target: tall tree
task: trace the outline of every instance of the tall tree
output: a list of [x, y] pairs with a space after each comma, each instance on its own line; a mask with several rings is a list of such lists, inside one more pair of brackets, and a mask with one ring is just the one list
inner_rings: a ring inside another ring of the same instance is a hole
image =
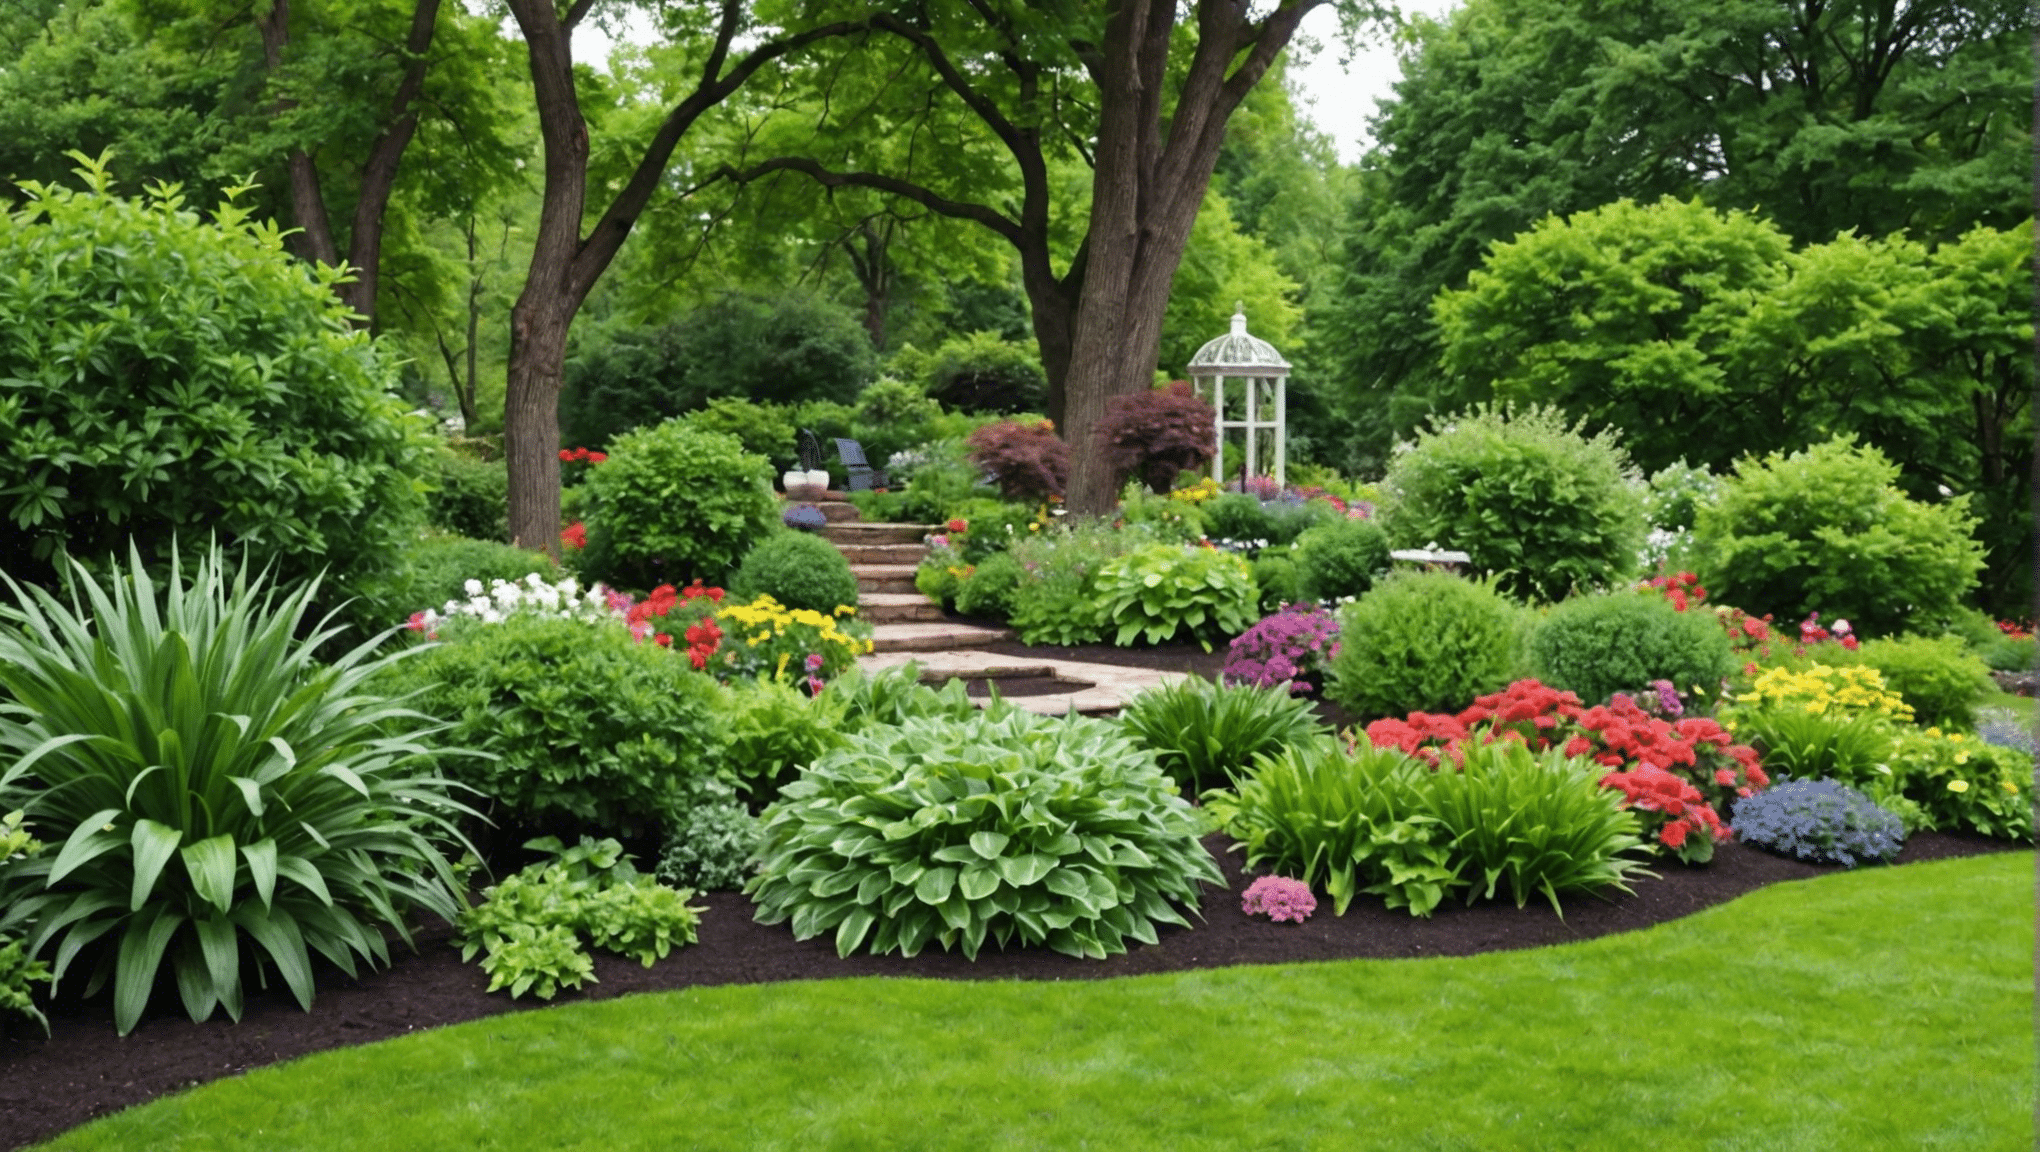
[[[869, 17], [873, 30], [898, 42], [893, 50], [862, 43], [856, 51], [882, 53], [883, 63], [858, 72], [841, 60], [821, 61], [815, 73], [826, 86], [877, 76], [875, 90], [830, 103], [811, 152], [753, 161], [735, 174], [745, 180], [783, 169], [803, 172], [824, 185], [871, 187], [990, 229], [1016, 249], [1050, 391], [1049, 409], [1073, 450], [1069, 505], [1083, 514], [1107, 511], [1117, 496], [1111, 469], [1090, 439], [1109, 399], [1148, 385], [1156, 365], [1170, 289], [1218, 158], [1228, 119], [1288, 45], [1303, 14], [1327, 0], [1289, 0], [1261, 9], [1238, 0], [1124, 0], [1098, 7], [1051, 0], [963, 0], [882, 10]], [[930, 146], [893, 171], [853, 166], [861, 153], [845, 127], [872, 118], [907, 125]], [[1073, 190], [1056, 187], [1054, 158], [1075, 153], [1091, 168], [1087, 208], [1080, 223], [1058, 209]], [[966, 162], [995, 163], [1012, 176], [1018, 196], [994, 199], [970, 184], [943, 180]], [[1341, 3], [1348, 25], [1382, 13], [1373, 3]], [[1070, 227], [1078, 237], [1073, 251], [1058, 261], [1057, 229]], [[936, 147], [946, 132], [964, 134], [962, 157]]]

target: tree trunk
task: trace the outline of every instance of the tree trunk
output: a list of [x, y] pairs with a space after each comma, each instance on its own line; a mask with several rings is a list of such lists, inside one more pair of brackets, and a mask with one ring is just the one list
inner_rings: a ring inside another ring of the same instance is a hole
[[512, 340], [506, 391], [505, 450], [509, 476], [509, 527], [512, 545], [559, 555], [560, 493], [558, 400], [561, 388], [568, 333], [577, 304], [563, 306], [556, 292], [535, 295], [528, 290], [512, 311]]

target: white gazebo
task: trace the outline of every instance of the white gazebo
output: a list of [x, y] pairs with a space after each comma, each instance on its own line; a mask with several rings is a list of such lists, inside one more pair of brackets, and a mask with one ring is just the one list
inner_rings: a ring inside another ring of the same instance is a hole
[[[1272, 345], [1248, 333], [1242, 305], [1237, 302], [1229, 333], [1207, 342], [1191, 359], [1187, 368], [1195, 389], [1210, 400], [1217, 415], [1212, 475], [1223, 482], [1225, 441], [1228, 430], [1243, 431], [1245, 439], [1244, 476], [1269, 475], [1279, 484], [1286, 483], [1286, 379], [1292, 367]], [[1244, 381], [1237, 415], [1228, 410], [1227, 378]], [[1272, 443], [1264, 456], [1259, 447], [1264, 433]], [[1265, 473], [1260, 469], [1266, 461], [1272, 461], [1272, 470]]]

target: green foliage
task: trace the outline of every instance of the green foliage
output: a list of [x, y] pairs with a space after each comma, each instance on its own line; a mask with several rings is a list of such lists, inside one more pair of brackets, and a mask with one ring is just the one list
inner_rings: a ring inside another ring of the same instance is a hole
[[507, 464], [502, 460], [486, 461], [453, 451], [443, 446], [436, 453], [438, 467], [437, 488], [428, 498], [426, 517], [430, 524], [452, 534], [485, 541], [501, 541], [507, 538], [507, 501], [508, 485]]
[[1482, 407], [1433, 421], [1411, 449], [1395, 457], [1382, 484], [1389, 500], [1384, 527], [1397, 548], [1420, 548], [1431, 544], [1468, 553], [1475, 569], [1496, 576], [1503, 590], [1517, 597], [1557, 601], [1573, 591], [1613, 586], [1631, 574], [1646, 531], [1641, 504], [1631, 485], [1633, 470], [1611, 431], [1585, 437], [1555, 409]]
[[845, 605], [855, 607], [858, 601], [857, 582], [842, 552], [822, 538], [804, 532], [784, 531], [766, 537], [745, 555], [728, 589], [741, 600], [768, 594], [790, 609], [806, 609], [828, 614]]
[[457, 921], [464, 962], [483, 952], [481, 967], [490, 978], [489, 993], [508, 987], [514, 1000], [529, 991], [548, 1001], [562, 988], [578, 988], [595, 979], [592, 962], [580, 942], [635, 958], [647, 969], [677, 947], [696, 942], [701, 909], [687, 905], [694, 891], [664, 886], [636, 871], [616, 840], [583, 838], [575, 848], [567, 848], [555, 837], [528, 841], [525, 848], [551, 855], [484, 891], [482, 902], [462, 912]]
[[398, 623], [412, 611], [441, 608], [448, 600], [466, 599], [465, 582], [472, 579], [488, 584], [490, 580], [520, 581], [533, 572], [555, 581], [560, 575], [558, 564], [545, 553], [525, 550], [506, 544], [451, 535], [426, 535], [409, 544], [400, 556], [398, 570], [372, 584], [368, 593], [376, 604], [387, 606], [387, 622]]
[[1015, 543], [1011, 551], [1027, 574], [1015, 591], [1010, 622], [1026, 645], [1076, 645], [1103, 641], [1110, 619], [1098, 594], [1097, 577], [1106, 562], [1139, 545], [1137, 534], [1118, 532], [1095, 524], [1080, 524], [1073, 527], [1057, 527]]
[[1826, 618], [1847, 617], [1863, 634], [1880, 635], [1947, 618], [1974, 588], [1983, 562], [1966, 496], [1933, 505], [1909, 499], [1895, 487], [1899, 470], [1875, 447], [1857, 447], [1851, 437], [1837, 437], [1797, 453], [1741, 460], [1716, 501], [1698, 512], [1694, 544], [1698, 573], [1716, 601], [1796, 620], [1818, 610]]
[[649, 642], [639, 642], [620, 624], [519, 616], [494, 624], [473, 623], [445, 629], [447, 639], [386, 673], [378, 686], [393, 695], [404, 694], [406, 706], [450, 724], [446, 739], [453, 745], [492, 754], [456, 765], [455, 776], [487, 799], [498, 823], [563, 817], [606, 832], [628, 835], [703, 798], [727, 791], [714, 780], [725, 764], [725, 725], [719, 713], [720, 693], [711, 679], [691, 669], [682, 655]]
[[930, 550], [915, 571], [915, 588], [929, 599], [946, 607], [953, 607], [963, 579], [963, 573], [968, 570], [956, 549], [937, 547]]
[[664, 884], [703, 891], [734, 891], [741, 888], [750, 875], [750, 864], [760, 845], [760, 824], [741, 803], [699, 805], [685, 813], [667, 830], [664, 846], [656, 871], [657, 879]]
[[1915, 724], [1973, 733], [1977, 725], [1977, 706], [1996, 689], [1984, 661], [1969, 653], [1958, 638], [1903, 636], [1878, 638], [1863, 643], [1855, 655], [1860, 662], [1880, 670], [1886, 686], [1899, 694], [1913, 710]]
[[1310, 529], [1299, 537], [1294, 554], [1296, 597], [1307, 600], [1326, 601], [1365, 595], [1388, 567], [1390, 548], [1385, 530], [1374, 521], [1339, 518]]
[[1982, 743], [1973, 737], [1900, 726], [1894, 760], [1902, 772], [1900, 784], [1904, 799], [1917, 806], [1923, 827], [1944, 831], [1971, 832], [1988, 837], [2028, 844], [2034, 843], [2033, 756], [2022, 751]]
[[1246, 847], [1248, 868], [1267, 868], [1323, 887], [1342, 916], [1357, 893], [1381, 894], [1389, 907], [1428, 917], [1450, 894], [1464, 889], [1469, 904], [1505, 888], [1519, 907], [1541, 892], [1557, 911], [1559, 892], [1622, 888], [1641, 866], [1620, 854], [1639, 846], [1634, 818], [1620, 809], [1618, 794], [1598, 786], [1601, 769], [1587, 761], [1568, 759], [1558, 750], [1536, 755], [1512, 740], [1467, 747], [1464, 769], [1436, 771], [1397, 750], [1362, 742], [1348, 751], [1329, 741], [1299, 745], [1260, 761], [1251, 777], [1239, 783], [1236, 795], [1212, 791], [1206, 799], [1227, 832]]
[[1328, 730], [1317, 721], [1309, 700], [1291, 696], [1285, 686], [1261, 687], [1220, 684], [1191, 675], [1140, 693], [1127, 702], [1120, 715], [1121, 727], [1137, 745], [1153, 752], [1160, 768], [1193, 795], [1241, 776], [1257, 755], [1274, 755], [1291, 746], [1321, 738]]
[[1184, 631], [1210, 652], [1212, 639], [1236, 636], [1256, 622], [1259, 599], [1246, 562], [1234, 554], [1192, 546], [1157, 543], [1107, 560], [1097, 568], [1095, 587], [1104, 621], [1117, 629], [1112, 642], [1124, 648], [1138, 638], [1150, 644], [1165, 643]]
[[689, 425], [700, 431], [719, 433], [735, 437], [746, 453], [767, 458], [776, 474], [798, 466], [797, 433], [790, 408], [783, 405], [764, 404], [739, 396], [718, 396], [708, 401], [706, 407], [687, 413], [684, 418]]
[[622, 435], [610, 444], [608, 461], [592, 472], [585, 485], [594, 503], [583, 569], [590, 577], [642, 590], [669, 583], [678, 586], [697, 578], [720, 586], [739, 557], [778, 523], [779, 505], [771, 486], [770, 464], [763, 458], [745, 453], [735, 437], [696, 430], [683, 421], [672, 421]]
[[1033, 342], [1005, 341], [997, 332], [979, 331], [945, 340], [929, 357], [923, 370], [926, 394], [952, 408], [974, 412], [1019, 413], [1039, 410], [1045, 400], [1047, 384]]
[[1897, 728], [1882, 716], [1814, 713], [1793, 705], [1735, 712], [1733, 730], [1736, 739], [1758, 748], [1765, 771], [1775, 778], [1828, 779], [1853, 787], [1880, 800], [1899, 791], [1902, 783], [1893, 766]]
[[[775, 679], [737, 680], [730, 685], [726, 711], [731, 729], [728, 761], [741, 786], [755, 799], [771, 800], [782, 785], [823, 754], [845, 743], [843, 694], [850, 689], [836, 687], [847, 679], [856, 680], [860, 675], [854, 669], [830, 683], [822, 696], [813, 696]], [[712, 888], [718, 885], [695, 884], [699, 887]]]
[[1259, 609], [1264, 614], [1276, 613], [1282, 606], [1302, 601], [1298, 566], [1292, 554], [1284, 552], [1265, 551], [1254, 559], [1251, 568], [1252, 578], [1259, 592]]
[[1003, 620], [1011, 614], [1017, 589], [1025, 574], [1019, 562], [1007, 551], [993, 552], [975, 565], [968, 576], [959, 583], [954, 595], [956, 610], [963, 615]]
[[839, 956], [867, 946], [875, 954], [914, 955], [931, 942], [974, 959], [984, 943], [1041, 945], [1072, 956], [1099, 958], [1124, 952], [1127, 939], [1155, 943], [1155, 924], [1187, 924], [1169, 901], [1195, 907], [1201, 883], [1218, 883], [1221, 873], [1197, 841], [1198, 822], [1151, 759], [1103, 721], [1074, 718], [1058, 721], [1015, 710], [1000, 718], [976, 715], [959, 720], [909, 720], [900, 727], [867, 729], [860, 741], [818, 760], [765, 814], [761, 873], [747, 885], [764, 924], [791, 921], [795, 938], [809, 939], [833, 929]]
[[[855, 670], [830, 682], [817, 700], [840, 711], [842, 731], [849, 736], [871, 730], [897, 727], [913, 719], [964, 721], [979, 713], [975, 704], [965, 693], [961, 682], [953, 679], [939, 691], [920, 683], [920, 665], [910, 662], [877, 672]], [[986, 715], [1001, 715], [1011, 707], [1003, 704], [985, 710]]]
[[945, 449], [944, 458], [917, 469], [908, 484], [902, 514], [910, 522], [940, 524], [953, 517], [970, 515], [969, 510], [980, 502], [999, 503], [997, 489], [983, 482], [984, 470], [965, 459], [962, 445], [957, 444], [952, 455]]
[[1503, 688], [1508, 683], [1517, 622], [1510, 604], [1491, 587], [1442, 573], [1392, 574], [1341, 613], [1341, 646], [1325, 688], [1326, 697], [1362, 717], [1402, 716], [1411, 711], [1457, 712], [1478, 696]]
[[[0, 938], [0, 1010], [30, 1017], [37, 1021], [49, 1036], [49, 1021], [33, 1001], [33, 985], [51, 983], [53, 978], [49, 965], [31, 956], [21, 940]], [[23, 827], [24, 811], [17, 809], [0, 818], [0, 866], [39, 855], [45, 846]]]
[[1181, 543], [1196, 543], [1205, 539], [1207, 525], [1199, 506], [1190, 502], [1152, 493], [1139, 483], [1130, 483], [1122, 490], [1118, 520], [1127, 525], [1137, 525], [1158, 541]]
[[1549, 687], [1576, 692], [1588, 704], [1604, 702], [1617, 692], [1637, 693], [1656, 680], [1669, 680], [1682, 694], [1699, 685], [1710, 696], [1736, 667], [1727, 637], [1714, 615], [1703, 608], [1682, 613], [1658, 593], [1625, 591], [1573, 598], [1556, 605], [1530, 636], [1530, 655], [1535, 676]]
[[8, 582], [18, 604], [0, 610], [0, 751], [11, 764], [3, 781], [60, 850], [5, 865], [10, 901], [1, 927], [24, 929], [29, 957], [54, 944], [59, 981], [83, 947], [100, 940], [87, 994], [113, 980], [115, 1026], [124, 1035], [138, 1023], [166, 958], [188, 1014], [202, 1021], [218, 1006], [238, 1020], [242, 1009], [244, 957], [272, 966], [307, 1010], [314, 994], [309, 948], [354, 975], [356, 957], [387, 964], [385, 928], [410, 941], [407, 913], [414, 908], [451, 918], [458, 905], [457, 887], [442, 847], [460, 841], [450, 817], [466, 810], [431, 771], [436, 725], [381, 698], [370, 685], [408, 651], [375, 655], [380, 636], [324, 665], [313, 654], [337, 629], [306, 620], [317, 580], [286, 593], [229, 571], [216, 547], [201, 559], [189, 584], [179, 575], [174, 548], [167, 585], [156, 585], [138, 548], [131, 549], [128, 573], [103, 585], [75, 565], [71, 581], [84, 601], [67, 606], [46, 593]]
[[130, 538], [159, 571], [179, 530], [244, 544], [287, 585], [326, 571], [336, 601], [390, 565], [420, 518], [422, 479], [431, 465], [426, 433], [394, 395], [397, 371], [383, 347], [350, 325], [347, 310], [331, 292], [337, 268], [313, 273], [284, 251], [280, 232], [229, 199], [204, 223], [168, 188], [135, 202], [111, 195], [105, 165], [83, 160], [84, 191], [30, 183], [28, 203], [0, 214], [0, 263], [13, 270], [0, 284], [0, 426], [8, 429], [9, 452], [0, 461], [0, 569], [43, 584], [57, 579], [57, 550], [97, 563], [121, 551]]
[[1688, 465], [1683, 457], [1650, 474], [1644, 499], [1647, 521], [1653, 529], [1670, 532], [1689, 531], [1696, 521], [1699, 508], [1711, 502], [1719, 492], [1720, 480], [1704, 467]]

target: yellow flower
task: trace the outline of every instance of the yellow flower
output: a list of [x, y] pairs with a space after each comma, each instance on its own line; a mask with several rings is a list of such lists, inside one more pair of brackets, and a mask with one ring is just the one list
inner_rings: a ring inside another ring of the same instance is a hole
[[1965, 793], [1970, 789], [1970, 783], [1964, 780], [1957, 779], [1951, 780], [1947, 783], [1947, 789], [1958, 794]]
[[1954, 757], [1954, 763], [1959, 764], [1966, 764], [1969, 760], [1969, 754], [1965, 751], [1960, 751]]
[[1940, 737], [1942, 733], [1938, 727], [1930, 727], [1926, 729], [1926, 735], [1933, 737]]
[[2001, 789], [2010, 794], [2017, 794], [2018, 790], [2018, 786], [2013, 780], [2000, 780]]

